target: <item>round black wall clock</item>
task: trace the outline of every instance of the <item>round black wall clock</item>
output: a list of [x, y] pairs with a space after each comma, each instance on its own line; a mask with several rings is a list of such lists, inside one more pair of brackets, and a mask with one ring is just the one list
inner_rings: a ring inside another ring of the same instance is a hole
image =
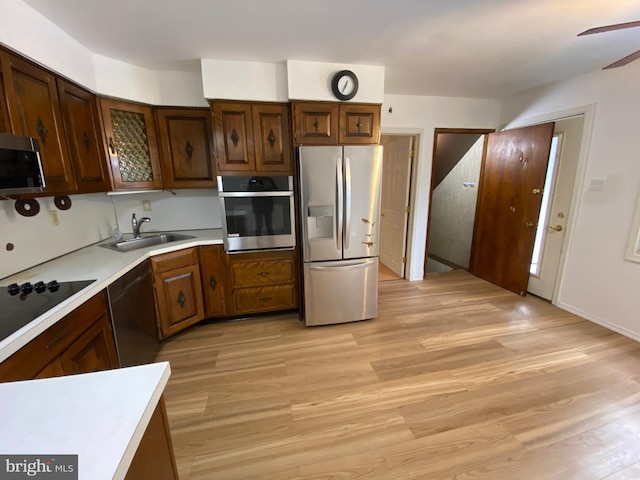
[[349, 70], [341, 70], [334, 74], [331, 80], [331, 88], [334, 95], [337, 99], [344, 101], [351, 100], [357, 93], [359, 85], [358, 79], [355, 73]]

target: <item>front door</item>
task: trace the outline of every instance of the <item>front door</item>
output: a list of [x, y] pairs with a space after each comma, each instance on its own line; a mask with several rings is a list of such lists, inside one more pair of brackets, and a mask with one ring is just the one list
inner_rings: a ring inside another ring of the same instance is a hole
[[[557, 278], [566, 229], [573, 188], [580, 151], [584, 116], [580, 115], [555, 121], [554, 137], [558, 140], [555, 168], [551, 169], [551, 159], [549, 165], [546, 183], [550, 188], [545, 188], [543, 199], [543, 210], [540, 216], [533, 259], [527, 291], [548, 300], [552, 300]], [[545, 199], [548, 194], [549, 198]]]
[[554, 122], [538, 125], [490, 134], [488, 138], [487, 154], [481, 176], [477, 215], [475, 225], [470, 267], [470, 273], [521, 295], [526, 294], [534, 242], [554, 127]]

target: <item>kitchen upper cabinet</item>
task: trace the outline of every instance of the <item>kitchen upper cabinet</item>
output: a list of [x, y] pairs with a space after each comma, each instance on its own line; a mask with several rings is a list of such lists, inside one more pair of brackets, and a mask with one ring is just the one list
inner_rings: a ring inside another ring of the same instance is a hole
[[380, 139], [380, 105], [374, 104], [340, 103], [326, 102], [293, 102], [294, 120], [294, 142], [298, 145], [325, 145], [378, 144]]
[[11, 133], [11, 128], [9, 120], [6, 99], [4, 82], [4, 78], [2, 68], [3, 58], [0, 53], [0, 133]]
[[216, 188], [216, 175], [214, 158], [213, 131], [210, 110], [206, 108], [202, 109], [176, 108], [155, 108], [157, 129], [165, 188]]
[[340, 116], [338, 142], [340, 144], [378, 144], [380, 140], [380, 105], [362, 104], [349, 104], [340, 104], [339, 112]]
[[337, 145], [338, 139], [339, 104], [335, 103], [317, 102], [293, 102], [293, 112], [295, 128], [294, 135], [294, 142], [299, 145]]
[[161, 189], [163, 184], [160, 167], [152, 107], [132, 102], [103, 98], [99, 98], [105, 137], [107, 153], [110, 164], [112, 181], [114, 190], [132, 190]]
[[17, 381], [79, 373], [89, 373], [94, 371], [115, 368], [119, 365], [105, 294], [99, 293], [57, 322], [0, 364], [0, 381]]
[[199, 247], [200, 267], [205, 308], [205, 314], [206, 318], [223, 316], [227, 315], [226, 294], [227, 283], [226, 274], [225, 253], [222, 245], [211, 245]]
[[212, 101], [218, 170], [223, 174], [227, 172], [235, 172], [292, 173], [292, 150], [290, 137], [289, 108], [288, 104], [255, 103]]
[[100, 125], [100, 115], [96, 95], [59, 78], [57, 82], [66, 136], [68, 143], [76, 181], [79, 193], [105, 192], [110, 190], [110, 180], [104, 148]]
[[162, 339], [181, 331], [204, 318], [204, 308], [200, 270], [198, 260], [198, 253], [196, 248], [191, 248], [152, 257], [151, 262], [154, 275], [154, 281], [157, 315], [159, 323], [159, 334]]
[[277, 172], [290, 173], [292, 169], [292, 148], [290, 136], [289, 105], [265, 104], [254, 104], [252, 108], [253, 124], [255, 143], [256, 167], [257, 172]]
[[6, 52], [0, 50], [0, 60], [12, 133], [37, 138], [39, 144], [47, 192], [52, 194], [63, 193], [73, 193], [77, 191], [64, 129], [55, 75], [27, 61]]

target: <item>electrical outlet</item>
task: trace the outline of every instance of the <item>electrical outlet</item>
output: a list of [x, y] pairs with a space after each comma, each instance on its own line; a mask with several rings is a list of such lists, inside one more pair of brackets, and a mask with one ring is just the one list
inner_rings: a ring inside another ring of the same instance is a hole
[[605, 180], [604, 178], [591, 178], [589, 186], [589, 190], [592, 191], [602, 191], [604, 190]]
[[53, 210], [51, 211], [49, 211], [50, 221], [52, 226], [58, 226], [59, 224], [59, 220], [58, 216], [57, 211]]
[[150, 201], [148, 200], [143, 200], [142, 203], [144, 212], [145, 211], [150, 211], [152, 210]]

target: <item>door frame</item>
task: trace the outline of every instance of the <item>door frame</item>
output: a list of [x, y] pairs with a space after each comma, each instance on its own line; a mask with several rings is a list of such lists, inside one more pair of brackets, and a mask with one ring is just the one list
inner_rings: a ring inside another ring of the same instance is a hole
[[[423, 279], [427, 277], [428, 250], [430, 231], [432, 202], [434, 187], [434, 179], [435, 161], [437, 149], [437, 142], [438, 134], [476, 134], [484, 136], [484, 142], [480, 170], [480, 180], [478, 185], [481, 185], [481, 181], [484, 169], [487, 145], [487, 135], [496, 131], [495, 129], [463, 128], [435, 128], [434, 131], [432, 156], [431, 161], [431, 174], [429, 192], [429, 199], [427, 217], [425, 246]], [[474, 227], [477, 220], [477, 210], [474, 220]], [[471, 256], [473, 253], [473, 243], [472, 245]]]
[[564, 272], [568, 258], [568, 247], [572, 240], [580, 208], [580, 200], [586, 180], [586, 168], [594, 121], [596, 104], [588, 104], [581, 106], [575, 107], [526, 118], [515, 120], [500, 127], [500, 131], [507, 129], [512, 129], [550, 122], [577, 115], [584, 115], [584, 121], [580, 149], [569, 209], [566, 226], [566, 232], [563, 242], [554, 289], [551, 300], [552, 305], [557, 305], [564, 281]]
[[406, 235], [406, 245], [405, 250], [407, 260], [405, 264], [404, 275], [403, 279], [408, 280], [410, 277], [411, 266], [415, 248], [413, 238], [414, 234], [417, 190], [416, 186], [418, 179], [418, 165], [420, 162], [421, 146], [424, 134], [424, 129], [409, 128], [383, 127], [381, 130], [381, 135], [394, 136], [409, 136], [413, 137], [413, 157], [411, 165], [409, 188], [409, 210]]

